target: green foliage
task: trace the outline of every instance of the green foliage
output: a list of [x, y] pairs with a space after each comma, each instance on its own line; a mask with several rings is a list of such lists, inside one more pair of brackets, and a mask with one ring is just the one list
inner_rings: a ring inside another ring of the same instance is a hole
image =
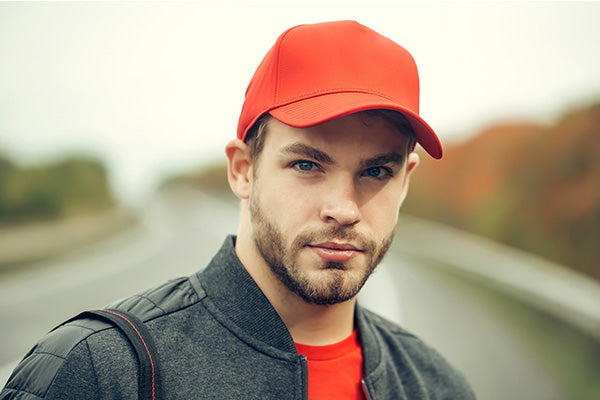
[[0, 155], [0, 224], [10, 224], [62, 217], [89, 212], [106, 208], [114, 203], [105, 168], [99, 161], [81, 157], [74, 157], [47, 164], [30, 167], [19, 167], [6, 157]]

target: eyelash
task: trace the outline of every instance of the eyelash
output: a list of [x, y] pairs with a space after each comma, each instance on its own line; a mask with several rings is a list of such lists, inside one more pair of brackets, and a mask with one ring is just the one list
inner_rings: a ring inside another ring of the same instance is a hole
[[[394, 172], [391, 168], [383, 166], [375, 166], [365, 169], [361, 174], [361, 176], [369, 177], [378, 180], [385, 180], [394, 177]], [[321, 167], [316, 163], [312, 161], [306, 160], [300, 160], [292, 163], [291, 167], [295, 169], [301, 173], [310, 173], [316, 171], [321, 170]], [[380, 169], [385, 174], [382, 176], [370, 176], [367, 172], [375, 169]], [[310, 165], [311, 169], [302, 169], [298, 166], [302, 164], [306, 164]]]

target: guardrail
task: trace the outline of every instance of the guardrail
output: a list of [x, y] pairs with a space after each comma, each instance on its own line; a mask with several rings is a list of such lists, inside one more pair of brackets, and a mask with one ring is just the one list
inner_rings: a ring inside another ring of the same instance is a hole
[[533, 255], [451, 227], [402, 214], [399, 220], [395, 246], [404, 253], [433, 260], [452, 268], [501, 292], [552, 316], [572, 326], [600, 343], [600, 284], [592, 279], [565, 267]]

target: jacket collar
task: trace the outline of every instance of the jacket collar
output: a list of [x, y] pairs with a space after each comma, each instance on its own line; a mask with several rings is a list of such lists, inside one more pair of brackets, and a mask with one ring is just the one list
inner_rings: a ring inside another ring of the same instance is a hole
[[205, 269], [196, 274], [204, 292], [219, 313], [231, 322], [244, 333], [263, 343], [288, 353], [296, 351], [293, 340], [287, 328], [276, 311], [242, 264], [237, 256], [234, 248], [236, 237], [230, 235], [225, 240], [222, 246]]
[[357, 303], [355, 311], [355, 324], [357, 328], [362, 349], [364, 370], [364, 375], [367, 376], [370, 372], [375, 370], [380, 364], [382, 360], [382, 356], [381, 347], [378, 343], [377, 336], [370, 321], [367, 320], [366, 311]]

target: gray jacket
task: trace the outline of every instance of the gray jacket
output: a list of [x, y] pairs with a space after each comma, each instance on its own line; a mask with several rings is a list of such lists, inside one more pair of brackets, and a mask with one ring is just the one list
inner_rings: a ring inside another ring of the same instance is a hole
[[[307, 370], [305, 357], [297, 353], [293, 340], [282, 320], [240, 262], [234, 251], [235, 237], [228, 237], [206, 269], [191, 276], [170, 281], [158, 287], [114, 303], [111, 307], [134, 313], [144, 321], [155, 340], [161, 365], [161, 389], [165, 399], [307, 399]], [[119, 331], [100, 321], [78, 320], [62, 327], [46, 336], [31, 350], [17, 367], [0, 395], [0, 400], [15, 399], [137, 399], [137, 357]], [[474, 395], [464, 377], [436, 352], [410, 333], [357, 305], [356, 319], [364, 356], [364, 391], [370, 400], [395, 399], [475, 399]]]

